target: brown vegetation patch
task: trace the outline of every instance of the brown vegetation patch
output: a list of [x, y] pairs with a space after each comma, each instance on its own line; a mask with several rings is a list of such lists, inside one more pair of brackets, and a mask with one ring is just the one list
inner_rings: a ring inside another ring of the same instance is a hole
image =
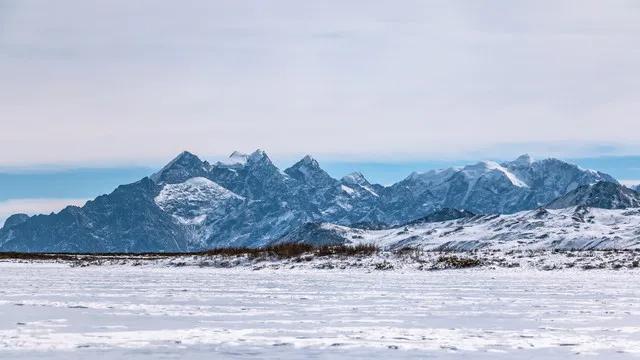
[[437, 259], [437, 263], [444, 268], [455, 269], [468, 268], [480, 266], [483, 264], [479, 259], [454, 256], [450, 256], [446, 255], [447, 256], [441, 256]]

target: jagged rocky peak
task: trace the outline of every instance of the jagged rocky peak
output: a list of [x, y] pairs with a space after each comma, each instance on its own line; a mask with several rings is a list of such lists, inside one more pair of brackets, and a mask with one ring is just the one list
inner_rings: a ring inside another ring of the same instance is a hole
[[258, 149], [253, 152], [247, 156], [246, 165], [250, 167], [255, 166], [262, 166], [266, 165], [275, 167], [269, 157], [265, 151], [261, 149]]
[[283, 172], [293, 178], [311, 185], [316, 185], [320, 186], [325, 185], [330, 185], [336, 181], [327, 173], [322, 169], [317, 161], [309, 155], [307, 155]]
[[288, 169], [286, 170], [293, 169], [302, 169], [317, 170], [321, 170], [319, 163], [312, 157], [309, 155], [307, 155], [293, 165]]
[[170, 162], [167, 166], [176, 165], [188, 166], [191, 165], [199, 165], [203, 162], [199, 159], [199, 157], [192, 153], [188, 151], [183, 151]]
[[205, 176], [208, 171], [209, 165], [206, 161], [202, 161], [199, 157], [187, 151], [183, 151], [159, 171], [151, 176], [152, 180], [157, 183], [179, 183], [185, 181], [190, 178], [200, 176]]
[[362, 173], [358, 172], [353, 172], [343, 177], [340, 181], [341, 190], [353, 198], [369, 198], [373, 197], [377, 199], [380, 195], [384, 188], [383, 186], [376, 184], [372, 184], [366, 179]]
[[228, 158], [227, 163], [232, 164], [237, 164], [242, 165], [246, 164], [249, 155], [238, 151], [233, 151], [229, 157]]
[[318, 168], [320, 167], [318, 163], [314, 158], [307, 154], [299, 161], [299, 163], [305, 166], [314, 168]]
[[247, 159], [254, 162], [258, 161], [262, 161], [266, 160], [270, 161], [270, 160], [267, 154], [264, 150], [260, 149], [257, 149], [249, 155]]
[[601, 181], [591, 185], [584, 185], [577, 188], [551, 202], [547, 207], [551, 209], [557, 209], [578, 206], [591, 207], [609, 209], [622, 209], [640, 207], [640, 193], [619, 184], [605, 181]]
[[249, 172], [257, 176], [261, 176], [258, 174], [266, 175], [267, 173], [280, 176], [281, 174], [280, 170], [274, 165], [269, 157], [265, 151], [260, 149], [258, 149], [247, 156], [247, 161], [245, 167]]
[[528, 154], [523, 154], [518, 157], [513, 161], [510, 162], [511, 165], [521, 167], [529, 167], [534, 162], [532, 157]]

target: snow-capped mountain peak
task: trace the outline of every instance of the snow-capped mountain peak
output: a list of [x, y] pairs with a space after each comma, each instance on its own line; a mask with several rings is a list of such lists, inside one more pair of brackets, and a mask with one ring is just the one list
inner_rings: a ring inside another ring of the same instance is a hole
[[166, 165], [159, 171], [149, 177], [156, 183], [177, 183], [182, 182], [192, 177], [202, 176], [208, 172], [210, 166], [206, 161], [202, 161], [199, 157], [187, 151], [183, 151]]
[[237, 151], [233, 151], [226, 161], [224, 162], [227, 164], [233, 165], [234, 164], [241, 165], [245, 165], [249, 156], [250, 155]]
[[362, 173], [358, 172], [353, 172], [341, 178], [341, 190], [351, 196], [360, 197], [374, 196], [376, 198], [380, 196], [376, 187], [382, 187], [379, 185], [373, 185], [366, 179]]
[[367, 185], [371, 185], [361, 172], [353, 172], [349, 174], [342, 177], [341, 181], [344, 183], [348, 184]]
[[503, 175], [510, 181], [512, 185], [519, 187], [528, 187], [528, 185], [514, 174], [496, 162], [492, 161], [483, 161], [477, 163], [473, 165], [466, 166], [460, 171], [473, 183], [477, 182], [480, 177], [485, 176], [489, 173], [499, 173]]
[[290, 167], [289, 169], [302, 169], [302, 168], [310, 170], [322, 170], [318, 162], [313, 158], [309, 155], [307, 155]]
[[307, 154], [300, 160], [300, 162], [308, 165], [314, 167], [319, 167], [319, 165], [318, 163], [311, 155]]
[[512, 166], [523, 167], [529, 167], [534, 161], [532, 157], [528, 154], [525, 154], [521, 155], [513, 161], [509, 162]]
[[323, 170], [315, 159], [308, 155], [307, 155], [283, 172], [292, 178], [314, 186], [331, 186], [337, 181]]
[[253, 152], [247, 157], [247, 162], [257, 163], [258, 162], [264, 162], [269, 161], [267, 162], [271, 163], [271, 161], [265, 151], [261, 149], [258, 149]]

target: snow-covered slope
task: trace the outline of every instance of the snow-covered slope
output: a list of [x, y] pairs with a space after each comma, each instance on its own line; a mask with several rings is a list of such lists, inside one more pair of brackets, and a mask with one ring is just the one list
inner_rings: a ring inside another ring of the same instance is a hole
[[312, 231], [311, 237], [303, 231], [298, 231], [288, 236], [287, 241], [303, 242], [320, 234], [332, 239], [333, 244], [341, 240], [347, 244], [374, 244], [386, 249], [411, 248], [419, 248], [429, 250], [520, 249], [633, 249], [640, 248], [640, 209], [615, 210], [590, 208], [580, 207], [553, 210], [539, 209], [504, 215], [488, 215], [466, 216], [452, 220], [440, 222], [419, 222], [383, 230], [366, 230], [326, 223], [305, 227]]
[[154, 201], [164, 211], [169, 213], [181, 223], [194, 225], [204, 222], [208, 216], [222, 216], [234, 206], [238, 206], [243, 202], [244, 198], [226, 189], [212, 181], [202, 177], [194, 177], [182, 183], [174, 184], [166, 184], [155, 198]]

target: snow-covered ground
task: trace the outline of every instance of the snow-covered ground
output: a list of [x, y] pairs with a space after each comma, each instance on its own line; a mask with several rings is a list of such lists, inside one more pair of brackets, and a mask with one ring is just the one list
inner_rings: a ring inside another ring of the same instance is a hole
[[105, 266], [71, 267], [66, 264], [0, 262], [0, 359], [182, 359], [379, 358], [512, 359], [584, 357], [614, 359], [640, 357], [640, 288], [637, 284], [638, 272], [633, 270], [582, 270], [542, 271], [528, 268], [431, 271], [400, 269], [393, 271], [376, 271], [364, 269], [322, 270], [300, 268], [256, 271], [246, 267], [227, 268], [109, 265]]

